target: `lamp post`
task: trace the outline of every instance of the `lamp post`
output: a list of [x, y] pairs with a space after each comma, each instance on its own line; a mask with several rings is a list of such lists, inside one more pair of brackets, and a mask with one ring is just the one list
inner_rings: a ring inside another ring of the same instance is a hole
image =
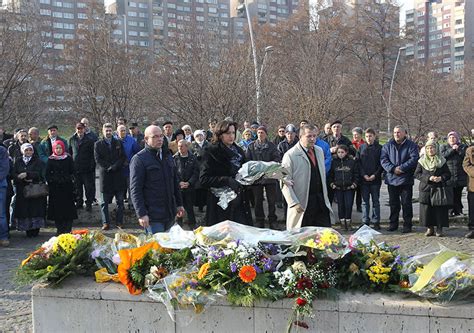
[[247, 2], [247, 0], [244, 0], [237, 8], [238, 11], [242, 11], [243, 7], [245, 8], [245, 14], [247, 18], [249, 30], [252, 51], [252, 55], [254, 66], [254, 71], [256, 91], [256, 119], [258, 123], [260, 123], [261, 107], [261, 79], [266, 59], [268, 53], [273, 52], [273, 46], [266, 46], [265, 51], [264, 57], [259, 71], [257, 56], [257, 52], [253, 32], [252, 24]]
[[404, 46], [399, 48], [392, 76], [391, 81], [389, 93], [389, 95], [387, 107], [387, 134], [389, 135], [391, 131], [391, 100], [393, 89], [393, 85], [395, 77], [396, 71], [400, 56], [402, 50], [404, 50], [408, 47]]

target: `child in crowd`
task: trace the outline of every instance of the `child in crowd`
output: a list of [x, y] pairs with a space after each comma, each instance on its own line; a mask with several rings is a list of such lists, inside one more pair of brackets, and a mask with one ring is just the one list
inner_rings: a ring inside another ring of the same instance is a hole
[[359, 169], [357, 161], [349, 154], [349, 148], [345, 145], [339, 145], [337, 148], [336, 155], [331, 164], [331, 168], [329, 176], [329, 182], [330, 186], [334, 191], [337, 199], [339, 220], [346, 230], [352, 229], [351, 223], [352, 213], [352, 208], [355, 190], [357, 187], [359, 175]]

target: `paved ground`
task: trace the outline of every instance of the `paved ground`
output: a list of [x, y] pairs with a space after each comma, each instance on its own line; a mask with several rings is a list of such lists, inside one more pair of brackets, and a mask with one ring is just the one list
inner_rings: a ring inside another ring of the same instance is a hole
[[[54, 235], [55, 229], [51, 226], [42, 230], [38, 238], [34, 239], [27, 239], [22, 232], [11, 232], [11, 246], [7, 248], [0, 248], [0, 270], [1, 274], [0, 285], [0, 332], [28, 332], [32, 330], [30, 288], [15, 289], [12, 279], [12, 270], [16, 268], [24, 257], [39, 245]], [[403, 252], [407, 254], [413, 254], [426, 247], [437, 247], [441, 244], [452, 249], [470, 253], [474, 253], [474, 240], [470, 240], [463, 237], [466, 232], [466, 218], [451, 220], [451, 225], [444, 238], [426, 238], [423, 234], [425, 228], [415, 225], [413, 234], [390, 233], [383, 231], [382, 239], [391, 244], [399, 244]], [[80, 210], [80, 217], [74, 227], [82, 228], [87, 227], [91, 229], [99, 228], [100, 222], [98, 207], [94, 206], [92, 214]], [[126, 232], [140, 232], [133, 214], [127, 214], [125, 224]], [[387, 190], [382, 188], [381, 202], [382, 208], [382, 217], [385, 221], [389, 213]], [[354, 212], [354, 223], [360, 222], [360, 213]], [[416, 221], [418, 213], [418, 206], [415, 202], [414, 212]], [[277, 209], [277, 214], [282, 217], [282, 209]], [[464, 192], [465, 211], [468, 211]], [[112, 234], [117, 230], [111, 230], [106, 233]], [[415, 190], [414, 198], [418, 196]], [[280, 227], [284, 227], [283, 220]], [[198, 214], [198, 219], [203, 216]]]

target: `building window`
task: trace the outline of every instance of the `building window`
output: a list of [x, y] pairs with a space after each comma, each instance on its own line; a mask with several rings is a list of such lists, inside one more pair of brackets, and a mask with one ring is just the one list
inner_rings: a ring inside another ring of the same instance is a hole
[[67, 2], [63, 2], [63, 7], [66, 8], [74, 8], [74, 3]]
[[77, 16], [78, 19], [85, 19], [89, 18], [87, 16], [87, 14], [83, 13], [78, 13]]
[[87, 7], [85, 3], [79, 2], [78, 1], [76, 5], [78, 9], [79, 8], [86, 8]]
[[135, 2], [128, 2], [128, 6], [131, 7], [137, 7], [137, 3]]
[[148, 4], [146, 3], [139, 3], [138, 6], [139, 4], [139, 8], [147, 9], [148, 8]]
[[58, 7], [62, 7], [63, 6], [62, 2], [56, 1], [54, 1], [52, 5]]
[[61, 12], [54, 12], [53, 11], [52, 16], [56, 18], [61, 18], [63, 17], [63, 13]]
[[63, 17], [67, 19], [74, 19], [74, 14], [72, 13], [63, 13]]
[[43, 15], [50, 16], [51, 14], [51, 10], [45, 9], [40, 9], [40, 14]]
[[40, 4], [50, 4], [50, 0], [40, 0]]
[[138, 36], [138, 32], [137, 31], [129, 30], [128, 33], [129, 36]]
[[136, 17], [137, 16], [137, 12], [132, 11], [128, 11], [128, 16], [132, 17]]

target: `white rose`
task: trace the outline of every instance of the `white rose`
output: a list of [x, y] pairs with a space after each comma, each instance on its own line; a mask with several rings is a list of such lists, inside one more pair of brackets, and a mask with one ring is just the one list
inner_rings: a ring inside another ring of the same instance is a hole
[[295, 261], [293, 265], [291, 266], [294, 272], [305, 273], [307, 272], [307, 269], [305, 265], [302, 261]]

